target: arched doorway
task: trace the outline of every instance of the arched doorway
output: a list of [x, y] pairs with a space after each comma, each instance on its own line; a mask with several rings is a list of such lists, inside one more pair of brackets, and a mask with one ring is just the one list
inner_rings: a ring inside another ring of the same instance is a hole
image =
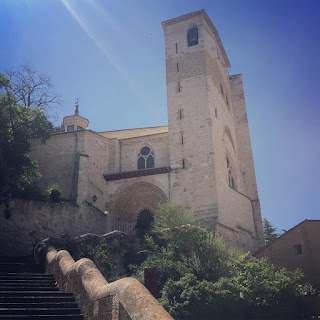
[[152, 211], [146, 208], [144, 209], [143, 209], [139, 212], [137, 222], [135, 228], [142, 228], [147, 230], [151, 230], [153, 222], [154, 222], [154, 215]]
[[145, 208], [141, 210], [138, 215], [136, 224], [135, 228], [137, 236], [141, 239], [144, 239], [145, 235], [152, 229], [154, 220], [154, 215], [152, 211], [146, 208]]
[[160, 188], [150, 183], [143, 182], [139, 182], [131, 185], [118, 192], [115, 196], [115, 199], [111, 205], [111, 214], [113, 230], [118, 230], [126, 232], [134, 231], [136, 226], [139, 225], [146, 227], [151, 221], [159, 203], [166, 202], [168, 198]]

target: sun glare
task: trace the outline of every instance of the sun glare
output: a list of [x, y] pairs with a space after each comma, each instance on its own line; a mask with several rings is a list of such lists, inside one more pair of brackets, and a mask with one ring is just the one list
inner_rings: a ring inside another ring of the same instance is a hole
[[[135, 87], [133, 82], [127, 74], [104, 45], [99, 40], [95, 34], [91, 29], [88, 22], [86, 22], [84, 18], [77, 12], [75, 7], [70, 4], [70, 1], [66, 0], [61, 0], [61, 2], [71, 15], [77, 22], [82, 29], [87, 35], [94, 44], [103, 54], [106, 59], [128, 84], [133, 91], [135, 91]], [[108, 16], [104, 10], [103, 12], [103, 16], [107, 23], [110, 24], [113, 29], [121, 33], [121, 31], [116, 24], [113, 19]], [[90, 3], [96, 11], [102, 12], [97, 5], [93, 0], [87, 3]]]

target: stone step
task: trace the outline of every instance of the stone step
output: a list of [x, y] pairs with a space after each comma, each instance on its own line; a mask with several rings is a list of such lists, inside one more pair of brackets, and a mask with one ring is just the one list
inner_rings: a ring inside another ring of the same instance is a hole
[[25, 263], [21, 262], [15, 263], [1, 263], [0, 261], [0, 271], [1, 273], [10, 272], [26, 272], [35, 273], [33, 272], [40, 273], [44, 271], [44, 270], [43, 266], [35, 264], [36, 263]]
[[15, 292], [20, 291], [26, 292], [37, 291], [52, 291], [52, 292], [60, 290], [57, 287], [53, 286], [45, 287], [47, 286], [37, 286], [31, 287], [33, 286], [24, 287], [10, 286], [6, 286], [4, 287], [0, 287], [0, 294], [1, 296], [2, 292], [7, 292], [11, 291]]
[[82, 314], [78, 315], [48, 315], [42, 314], [44, 315], [2, 315], [1, 318], [2, 319], [18, 320], [21, 319], [36, 319], [41, 320], [39, 319], [50, 320], [56, 320], [60, 319], [73, 320], [83, 320], [83, 316]]
[[44, 284], [42, 285], [50, 284], [54, 284], [56, 283], [54, 278], [52, 279], [45, 279], [47, 278], [41, 279], [20, 279], [12, 278], [10, 279], [0, 279], [0, 285], [9, 284]]
[[0, 263], [3, 262], [7, 262], [11, 263], [18, 262], [30, 262], [34, 263], [34, 259], [32, 255], [31, 257], [30, 255], [28, 256], [10, 256], [12, 257], [5, 256], [1, 256], [0, 259]]
[[77, 303], [75, 302], [60, 301], [54, 302], [27, 302], [21, 301], [23, 302], [13, 302], [1, 303], [0, 301], [0, 309], [19, 308], [52, 308], [78, 308]]
[[15, 273], [9, 272], [11, 273], [0, 273], [0, 280], [3, 279], [22, 279], [26, 280], [41, 279], [54, 279], [54, 277], [53, 275], [49, 275], [42, 273]]
[[75, 315], [77, 314], [80, 315], [80, 309], [78, 308], [30, 308], [26, 309], [20, 308], [7, 308], [5, 309], [0, 309], [0, 320], [2, 315], [44, 315], [42, 314], [51, 315], [66, 315], [70, 314]]
[[2, 298], [0, 294], [0, 303], [29, 303], [61, 303], [65, 302], [67, 303], [71, 303], [75, 301], [73, 296], [2, 296]]
[[47, 296], [58, 297], [73, 297], [72, 293], [67, 293], [56, 291], [35, 291], [31, 292], [27, 291], [1, 291], [0, 294], [0, 298], [3, 297], [43, 297]]
[[55, 282], [47, 283], [49, 282], [33, 282], [35, 283], [29, 282], [10, 282], [2, 283], [0, 280], [0, 290], [3, 290], [3, 288], [10, 287], [17, 287], [17, 288], [21, 287], [30, 288], [37, 287], [41, 287], [50, 288], [48, 287], [54, 288], [56, 287]]
[[59, 292], [56, 286], [56, 282], [53, 276], [44, 274], [44, 268], [34, 263], [33, 259], [30, 257], [0, 257], [0, 319], [80, 319], [84, 319], [78, 307], [72, 294], [70, 293]]

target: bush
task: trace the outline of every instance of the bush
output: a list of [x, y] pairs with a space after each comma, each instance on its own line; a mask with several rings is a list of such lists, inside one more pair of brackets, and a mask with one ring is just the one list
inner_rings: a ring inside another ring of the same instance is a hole
[[233, 272], [227, 277], [221, 277], [217, 280], [213, 281], [208, 281], [208, 279], [201, 279], [196, 275], [195, 268], [189, 268], [188, 273], [177, 280], [168, 278], [163, 287], [162, 294], [160, 301], [172, 316], [176, 319], [212, 319], [212, 313], [219, 319], [247, 319], [251, 313], [289, 311], [299, 313], [301, 312], [301, 296], [316, 293], [311, 285], [303, 283], [303, 273], [299, 270], [290, 271], [284, 268], [278, 268], [270, 263], [264, 258], [260, 259], [244, 254], [237, 253], [230, 256], [229, 264]]
[[179, 280], [183, 275], [189, 271], [186, 265], [182, 262], [177, 259], [174, 251], [170, 248], [162, 248], [157, 252], [147, 258], [140, 266], [136, 268], [136, 276], [143, 277], [144, 269], [147, 268], [157, 268], [159, 290], [162, 289], [168, 279]]
[[176, 281], [169, 279], [166, 283], [162, 291], [162, 298], [159, 300], [172, 316], [175, 320], [184, 319], [212, 319], [214, 314], [215, 319], [246, 319], [243, 309], [235, 297], [234, 289], [228, 278], [223, 278], [218, 282], [214, 283], [206, 280], [199, 281], [194, 274], [186, 274], [185, 276]]
[[43, 196], [44, 200], [54, 202], [59, 202], [63, 200], [62, 195], [62, 193], [58, 185], [56, 184], [48, 187], [47, 188], [45, 191]]
[[169, 279], [177, 281], [186, 274], [193, 274], [200, 280], [216, 281], [223, 276], [229, 275], [231, 271], [228, 261], [229, 254], [224, 245], [222, 239], [215, 237], [212, 233], [208, 233], [205, 229], [195, 226], [186, 225], [168, 230], [165, 234], [166, 246], [158, 245], [163, 243], [162, 238], [156, 238], [157, 245], [151, 236], [146, 236], [144, 243], [149, 252], [149, 256], [141, 265], [136, 267], [136, 274], [141, 277], [145, 268], [157, 268], [159, 289], [162, 289]]
[[290, 304], [294, 307], [297, 297], [315, 293], [315, 292], [311, 285], [303, 282], [304, 275], [301, 270], [297, 269], [293, 271], [290, 271], [285, 268], [279, 268], [269, 262], [267, 258], [258, 258], [244, 254], [235, 256], [233, 260], [229, 262], [230, 266], [235, 270], [235, 273], [231, 279], [242, 301], [254, 309], [258, 309]]
[[168, 202], [164, 203], [159, 203], [157, 211], [154, 217], [154, 227], [155, 231], [159, 231], [161, 232], [165, 229], [170, 229], [178, 227], [189, 224], [192, 225], [196, 225], [196, 222], [193, 213], [187, 211], [185, 207], [173, 202]]
[[221, 276], [225, 276], [229, 274], [230, 270], [228, 263], [229, 253], [224, 244], [223, 239], [200, 227], [187, 225], [179, 228], [171, 229], [168, 233], [168, 242], [172, 247], [177, 257], [179, 257], [199, 280], [205, 280], [214, 281], [218, 280]]
[[98, 245], [94, 246], [92, 246], [88, 244], [81, 243], [78, 245], [78, 249], [79, 259], [83, 258], [87, 258], [93, 261], [96, 265], [100, 271], [106, 278], [109, 277], [113, 266], [110, 261], [108, 255], [108, 245], [107, 240], [103, 239]]
[[222, 239], [200, 227], [196, 223], [192, 214], [183, 207], [173, 203], [167, 203], [159, 206], [159, 210], [156, 214], [153, 232], [145, 237], [144, 244], [149, 251], [149, 256], [136, 270], [136, 274], [141, 276], [145, 268], [157, 268], [159, 287], [162, 292], [161, 303], [175, 319], [212, 319], [213, 313], [217, 319], [248, 319], [253, 313], [290, 310], [299, 313], [299, 298], [304, 295], [315, 293], [311, 285], [303, 283], [303, 275], [300, 270], [290, 271], [284, 268], [278, 268], [271, 264], [266, 258], [259, 259], [237, 250], [227, 250]]

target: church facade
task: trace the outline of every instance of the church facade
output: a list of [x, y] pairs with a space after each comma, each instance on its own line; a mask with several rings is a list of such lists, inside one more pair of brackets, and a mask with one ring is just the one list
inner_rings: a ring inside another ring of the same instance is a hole
[[133, 230], [142, 216], [154, 214], [159, 202], [174, 201], [183, 205], [192, 211], [205, 228], [223, 236], [226, 244], [254, 252], [264, 244], [261, 214], [254, 169], [242, 80], [241, 75], [229, 75], [228, 70], [230, 63], [215, 27], [204, 9], [163, 22], [162, 26], [165, 34], [166, 78], [167, 88], [168, 126], [101, 132], [86, 130], [89, 121], [80, 116], [77, 107], [75, 115], [64, 118], [65, 132], [53, 134], [45, 145], [35, 139], [31, 141], [32, 149], [30, 154], [33, 159], [37, 160], [42, 173], [41, 188], [55, 183], [60, 186], [64, 197], [79, 205], [92, 205], [105, 213], [110, 219], [105, 231], [118, 230], [129, 232]]

